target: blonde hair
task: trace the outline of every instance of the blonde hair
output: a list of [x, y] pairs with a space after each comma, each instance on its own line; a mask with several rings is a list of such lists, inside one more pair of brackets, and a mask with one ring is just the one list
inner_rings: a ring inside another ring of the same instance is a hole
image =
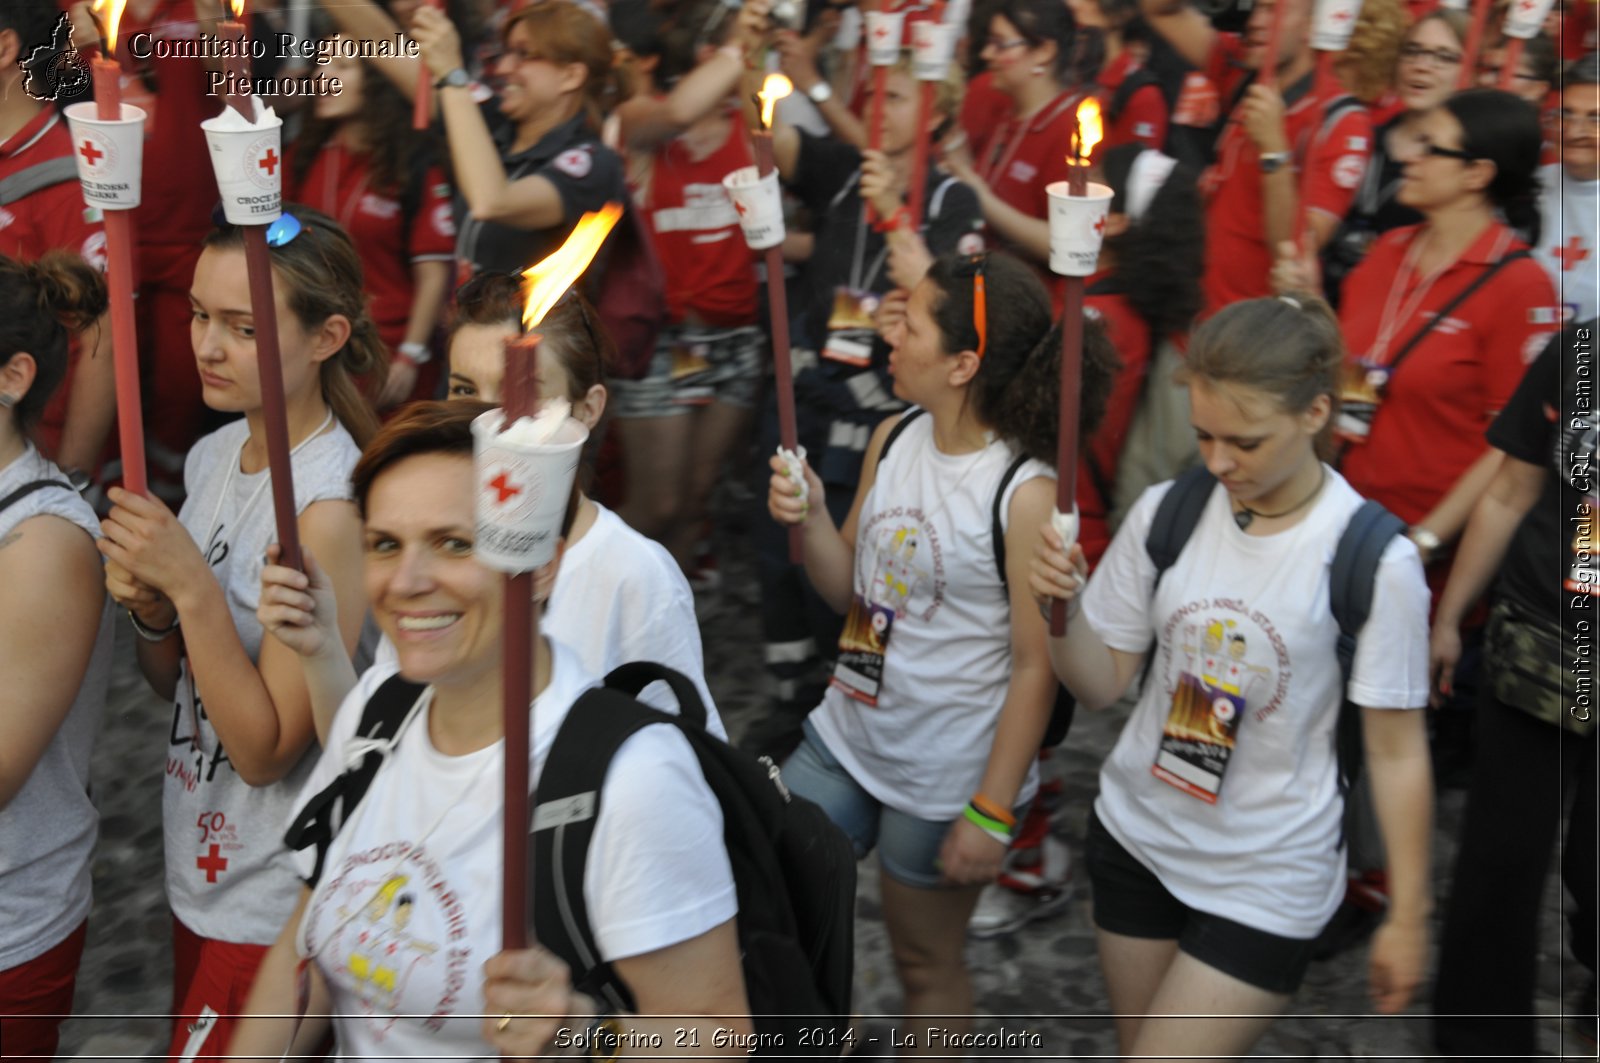
[[[963, 69], [953, 60], [947, 68], [945, 78], [936, 83], [933, 105], [935, 112], [953, 118], [959, 115], [966, 87], [966, 80]], [[913, 68], [913, 51], [908, 48], [903, 48], [897, 61], [893, 67], [893, 71], [915, 79]]]
[[1361, 102], [1369, 104], [1377, 101], [1394, 86], [1400, 49], [1411, 25], [1410, 17], [1401, 0], [1364, 0], [1356, 26], [1340, 63], [1345, 71], [1349, 90]]

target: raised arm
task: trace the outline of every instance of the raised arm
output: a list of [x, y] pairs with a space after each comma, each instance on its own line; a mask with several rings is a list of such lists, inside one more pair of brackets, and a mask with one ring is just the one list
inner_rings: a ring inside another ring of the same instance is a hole
[[1185, 61], [1203, 70], [1207, 65], [1218, 34], [1209, 19], [1187, 0], [1140, 0], [1140, 12], [1146, 24], [1165, 39]]
[[0, 697], [0, 731], [7, 739], [0, 743], [0, 811], [4, 810], [26, 782], [73, 705], [88, 670], [106, 600], [99, 561], [90, 536], [60, 517], [44, 515], [26, 519], [0, 538], [0, 587], [4, 588], [5, 609], [0, 610], [0, 675], [7, 676], [5, 697]]
[[[357, 40], [392, 40], [402, 29], [383, 7], [371, 0], [322, 0], [320, 7], [334, 22], [342, 34]], [[362, 60], [369, 63], [401, 91], [407, 101], [415, 98], [420, 60], [401, 55]]]

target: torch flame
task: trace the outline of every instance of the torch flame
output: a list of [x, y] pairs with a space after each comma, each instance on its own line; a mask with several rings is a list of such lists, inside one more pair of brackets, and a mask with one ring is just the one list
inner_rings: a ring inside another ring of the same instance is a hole
[[622, 203], [610, 202], [599, 211], [584, 214], [560, 248], [522, 273], [526, 286], [523, 325], [525, 329], [534, 329], [589, 266], [623, 212]]
[[241, 21], [243, 17], [245, 5], [245, 0], [228, 0], [228, 4], [229, 8], [232, 13], [234, 21]]
[[92, 11], [104, 23], [106, 40], [106, 53], [108, 57], [114, 55], [120, 22], [127, 0], [94, 0]]
[[761, 90], [757, 95], [761, 102], [761, 123], [763, 129], [771, 129], [774, 109], [777, 101], [791, 94], [793, 87], [791, 80], [783, 74], [773, 73], [766, 76]]
[[1075, 116], [1078, 130], [1076, 148], [1077, 159], [1073, 160], [1074, 164], [1085, 165], [1094, 148], [1103, 139], [1103, 130], [1100, 105], [1094, 95], [1086, 97], [1076, 110]]

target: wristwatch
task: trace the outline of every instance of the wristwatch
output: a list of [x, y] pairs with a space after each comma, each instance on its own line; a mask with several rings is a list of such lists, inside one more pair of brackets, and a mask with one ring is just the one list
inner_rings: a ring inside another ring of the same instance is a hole
[[820, 106], [833, 97], [834, 91], [830, 83], [825, 80], [819, 80], [806, 93], [813, 103]]
[[1288, 164], [1292, 157], [1292, 153], [1288, 151], [1262, 153], [1259, 157], [1259, 168], [1262, 174], [1273, 174]]
[[445, 75], [434, 82], [434, 87], [438, 89], [449, 88], [464, 88], [470, 85], [471, 79], [466, 70], [459, 67], [450, 71]]
[[1425, 563], [1430, 561], [1437, 556], [1443, 545], [1442, 541], [1439, 536], [1424, 527], [1414, 526], [1407, 530], [1407, 535], [1417, 547]]
[[429, 362], [433, 354], [426, 344], [411, 342], [400, 343], [396, 350], [398, 356], [413, 365], [419, 367]]

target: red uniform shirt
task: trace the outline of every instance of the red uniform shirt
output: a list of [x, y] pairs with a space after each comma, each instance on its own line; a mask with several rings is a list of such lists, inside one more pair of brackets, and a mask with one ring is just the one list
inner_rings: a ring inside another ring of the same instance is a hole
[[1079, 541], [1083, 546], [1088, 564], [1093, 567], [1107, 548], [1111, 538], [1107, 520], [1112, 499], [1106, 496], [1115, 483], [1120, 455], [1144, 385], [1152, 347], [1149, 325], [1135, 312], [1123, 294], [1111, 292], [1095, 293], [1093, 283], [1085, 300], [1086, 315], [1100, 321], [1121, 361], [1104, 414], [1087, 451], [1080, 454], [1076, 494], [1080, 517]]
[[1015, 116], [1014, 100], [993, 86], [994, 76], [992, 71], [985, 70], [969, 83], [963, 96], [959, 117], [960, 126], [967, 136], [971, 157], [976, 160], [987, 159], [995, 134]]
[[[1120, 111], [1107, 126], [1103, 140], [1096, 146], [1095, 153], [1136, 141], [1159, 150], [1165, 143], [1169, 115], [1165, 98], [1158, 84], [1147, 84], [1133, 91]], [[1108, 113], [1119, 89], [1128, 77], [1140, 68], [1137, 55], [1125, 48], [1119, 55], [1105, 64], [1096, 80], [1099, 90], [1097, 94], [1101, 106]]]
[[[20, 260], [35, 260], [50, 250], [63, 250], [80, 255], [101, 272], [106, 266], [105, 237], [99, 213], [86, 207], [78, 180], [70, 179], [40, 189], [0, 208], [0, 252]], [[16, 134], [0, 145], [0, 180], [50, 160], [71, 157], [73, 146], [68, 125], [52, 106], [46, 106]], [[73, 341], [67, 373], [42, 412], [33, 434], [45, 452], [53, 456], [59, 444], [79, 349], [77, 341]]]
[[729, 119], [724, 141], [703, 158], [695, 159], [681, 137], [669, 141], [654, 153], [650, 175], [638, 201], [648, 216], [654, 245], [664, 268], [669, 318], [676, 324], [691, 315], [701, 323], [718, 326], [753, 325], [758, 313], [758, 285], [752, 254], [745, 243], [731, 199], [721, 181], [726, 175], [753, 163], [750, 147], [737, 122]]
[[[1202, 281], [1204, 313], [1208, 315], [1233, 302], [1270, 294], [1269, 276], [1274, 257], [1266, 244], [1259, 152], [1246, 133], [1237, 107], [1219, 139], [1217, 162], [1207, 170], [1200, 183], [1206, 200], [1206, 269]], [[1367, 112], [1359, 106], [1341, 110], [1331, 122], [1325, 120], [1328, 103], [1345, 94], [1338, 86], [1313, 87], [1310, 76], [1285, 92], [1285, 127], [1294, 155], [1300, 212], [1318, 211], [1340, 220], [1346, 215], [1365, 171], [1373, 146], [1373, 128]], [[1232, 99], [1247, 72], [1235, 66], [1241, 45], [1232, 35], [1219, 35], [1208, 74], [1222, 89], [1222, 99]]]
[[[1371, 423], [1369, 438], [1346, 448], [1341, 472], [1359, 492], [1379, 501], [1410, 525], [1426, 516], [1485, 449], [1485, 431], [1560, 322], [1556, 295], [1544, 270], [1534, 260], [1507, 262], [1487, 283], [1430, 330], [1393, 373]], [[1411, 337], [1486, 269], [1505, 254], [1524, 247], [1504, 225], [1494, 224], [1454, 263], [1430, 283], [1409, 267], [1408, 255], [1422, 226], [1404, 227], [1383, 235], [1346, 281], [1341, 306], [1341, 327], [1352, 361], [1386, 365]]]
[[369, 155], [352, 152], [337, 142], [328, 142], [318, 154], [301, 181], [293, 182], [292, 156], [285, 184], [285, 199], [307, 204], [333, 217], [351, 236], [363, 263], [366, 291], [371, 297], [371, 312], [383, 342], [393, 351], [403, 340], [415, 293], [412, 265], [424, 261], [452, 262], [456, 233], [452, 212], [452, 191], [438, 166], [427, 169], [416, 199], [416, 209], [408, 224], [403, 215], [403, 188], [373, 188]]
[[[976, 158], [978, 172], [999, 199], [1029, 216], [1040, 219], [1048, 219], [1047, 184], [1066, 180], [1075, 124], [1075, 110], [1082, 97], [1073, 90], [1062, 93], [1029, 119], [1010, 118], [993, 137], [985, 156]], [[1062, 280], [1027, 256], [1018, 256], [1034, 266], [1052, 293], [1058, 310], [1061, 302]], [[1006, 244], [990, 229], [991, 243], [1004, 248]]]

